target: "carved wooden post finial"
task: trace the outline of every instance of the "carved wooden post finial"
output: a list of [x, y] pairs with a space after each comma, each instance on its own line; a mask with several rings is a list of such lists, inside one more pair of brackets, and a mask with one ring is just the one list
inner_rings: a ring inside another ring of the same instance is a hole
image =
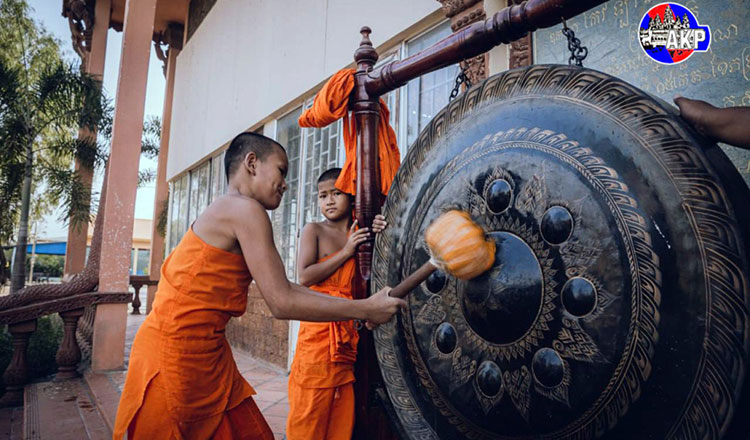
[[359, 66], [362, 64], [371, 67], [376, 63], [379, 57], [376, 50], [375, 50], [369, 37], [372, 31], [368, 26], [363, 26], [360, 31], [362, 38], [359, 48], [355, 51], [354, 58], [361, 70], [363, 66]]

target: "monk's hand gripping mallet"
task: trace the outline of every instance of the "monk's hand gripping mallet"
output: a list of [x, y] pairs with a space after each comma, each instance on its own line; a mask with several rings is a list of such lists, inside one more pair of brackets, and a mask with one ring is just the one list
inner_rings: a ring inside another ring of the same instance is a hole
[[495, 259], [495, 244], [493, 240], [486, 237], [484, 230], [471, 220], [470, 216], [465, 212], [458, 210], [451, 210], [439, 216], [427, 229], [425, 233], [425, 239], [431, 255], [430, 260], [392, 289], [388, 294], [393, 297], [403, 298], [430, 275], [435, 270], [439, 269], [462, 280], [468, 280], [480, 275], [492, 267]]

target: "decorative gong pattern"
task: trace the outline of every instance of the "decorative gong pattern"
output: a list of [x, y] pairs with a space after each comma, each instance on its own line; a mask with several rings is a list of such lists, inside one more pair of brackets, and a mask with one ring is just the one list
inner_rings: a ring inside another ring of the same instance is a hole
[[[407, 312], [374, 333], [378, 358], [391, 400], [405, 432], [413, 438], [598, 438], [613, 430], [637, 439], [642, 426], [621, 419], [654, 417], [649, 405], [670, 405], [663, 418], [649, 428], [667, 438], [718, 438], [728, 425], [750, 343], [747, 327], [748, 280], [742, 235], [729, 215], [731, 202], [717, 186], [688, 184], [679, 173], [694, 175], [706, 164], [697, 159], [684, 131], [655, 101], [628, 85], [601, 73], [570, 67], [538, 66], [494, 76], [455, 100], [433, 120], [406, 157], [389, 195], [384, 214], [395, 225], [376, 240], [372, 288], [395, 284], [430, 258], [422, 237], [428, 224], [446, 209], [467, 211], [496, 243], [496, 264], [484, 274], [466, 282], [437, 271], [409, 295]], [[629, 177], [630, 167], [611, 146], [591, 144], [591, 136], [563, 133], [552, 117], [539, 119], [539, 126], [522, 125], [511, 116], [503, 118], [510, 101], [520, 109], [524, 99], [537, 103], [553, 100], [571, 113], [602, 115], [619, 130], [658, 165], [657, 172], [665, 173], [664, 204], [672, 191], [680, 197], [674, 209], [687, 220], [670, 223], [655, 218], [653, 196], [643, 190], [641, 179]], [[683, 245], [701, 250], [700, 274], [674, 275], [671, 261]], [[675, 290], [697, 288], [692, 304], [704, 304], [711, 323], [701, 319], [701, 313], [675, 312]], [[694, 339], [684, 348], [675, 341], [677, 324], [664, 323], [665, 316], [673, 320], [694, 319]], [[678, 382], [674, 392], [655, 392], [649, 383], [673, 374]], [[695, 240], [687, 245], [675, 242], [672, 234], [680, 227]], [[467, 120], [479, 125], [479, 136], [466, 135]], [[706, 197], [712, 198], [712, 213], [700, 212]], [[676, 280], [692, 276], [707, 280], [702, 284]], [[738, 336], [734, 343], [719, 335], [724, 331]], [[710, 257], [720, 250], [724, 258]]]

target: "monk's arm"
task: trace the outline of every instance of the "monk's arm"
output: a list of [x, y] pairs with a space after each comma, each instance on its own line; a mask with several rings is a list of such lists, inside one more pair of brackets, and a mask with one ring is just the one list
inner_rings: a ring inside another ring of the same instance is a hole
[[405, 306], [405, 301], [387, 296], [387, 290], [382, 290], [366, 299], [353, 301], [321, 294], [303, 287], [295, 288], [287, 279], [281, 259], [273, 242], [271, 223], [264, 209], [256, 202], [249, 202], [239, 206], [233, 214], [232, 226], [242, 249], [246, 263], [274, 317], [281, 319], [292, 319], [310, 321], [333, 321], [357, 319], [363, 319], [378, 323], [387, 322], [398, 309]]
[[680, 97], [674, 99], [680, 110], [681, 116], [693, 125], [695, 129], [704, 135], [722, 142], [746, 149], [750, 149], [750, 107], [717, 108], [707, 102]]
[[330, 277], [351, 255], [348, 255], [344, 252], [339, 252], [322, 262], [318, 262], [319, 258], [318, 241], [319, 241], [317, 224], [309, 223], [302, 229], [298, 259], [298, 266], [299, 282], [304, 286], [310, 286], [318, 283]]

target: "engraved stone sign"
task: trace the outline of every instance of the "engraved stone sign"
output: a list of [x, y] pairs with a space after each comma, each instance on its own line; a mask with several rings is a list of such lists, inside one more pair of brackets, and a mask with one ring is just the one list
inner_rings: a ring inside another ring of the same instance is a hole
[[[711, 43], [708, 51], [695, 54], [680, 64], [662, 65], [649, 58], [642, 49], [638, 38], [640, 21], [647, 10], [663, 2], [658, 0], [613, 0], [568, 21], [568, 25], [589, 49], [589, 55], [584, 61], [584, 66], [614, 75], [670, 103], [675, 95], [704, 100], [718, 107], [750, 106], [750, 9], [746, 0], [687, 0], [679, 2], [694, 13], [701, 24], [710, 26]], [[569, 56], [566, 38], [561, 34], [562, 25], [538, 31], [533, 35], [535, 64], [566, 64]], [[736, 166], [746, 183], [750, 186], [750, 152], [721, 144], [723, 150]]]

